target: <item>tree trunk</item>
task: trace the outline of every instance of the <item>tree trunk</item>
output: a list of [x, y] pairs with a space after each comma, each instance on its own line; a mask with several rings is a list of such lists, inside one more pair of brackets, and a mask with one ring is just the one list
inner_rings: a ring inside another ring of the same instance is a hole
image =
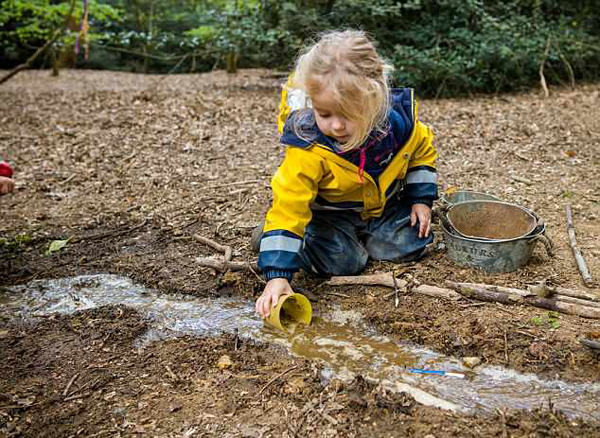
[[237, 72], [237, 62], [238, 56], [237, 52], [234, 51], [230, 51], [227, 55], [227, 73], [230, 74], [236, 74]]
[[52, 69], [52, 76], [54, 77], [59, 77], [60, 60], [58, 56], [56, 54], [56, 49], [54, 45], [53, 44], [50, 50]]

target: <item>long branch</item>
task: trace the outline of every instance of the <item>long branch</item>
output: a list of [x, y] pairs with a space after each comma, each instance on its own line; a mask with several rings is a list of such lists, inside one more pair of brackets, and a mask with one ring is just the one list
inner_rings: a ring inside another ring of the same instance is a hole
[[566, 212], [567, 224], [567, 231], [570, 243], [571, 248], [579, 270], [585, 285], [589, 287], [592, 283], [591, 276], [584, 258], [577, 244], [574, 224], [572, 214], [571, 207], [568, 203], [565, 207]]

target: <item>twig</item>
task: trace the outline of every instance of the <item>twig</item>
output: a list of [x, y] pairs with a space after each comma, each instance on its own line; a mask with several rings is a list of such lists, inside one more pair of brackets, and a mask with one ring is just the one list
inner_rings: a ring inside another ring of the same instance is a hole
[[570, 314], [592, 319], [600, 319], [600, 309], [596, 307], [587, 306], [560, 301], [555, 298], [549, 299], [536, 296], [532, 296], [530, 292], [522, 291], [515, 289], [469, 283], [458, 283], [450, 281], [446, 281], [446, 285], [466, 297], [483, 301], [502, 303], [507, 305], [518, 304], [527, 304], [536, 307], [563, 313]]
[[337, 297], [346, 298], [350, 298], [350, 296], [345, 294], [335, 292], [323, 291], [322, 293], [326, 295], [337, 296]]
[[542, 88], [543, 88], [545, 97], [547, 98], [549, 97], [549, 93], [548, 89], [544, 75], [544, 66], [546, 62], [549, 53], [551, 40], [550, 36], [548, 36], [545, 50], [543, 59], [540, 65], [539, 70], [540, 81]]
[[[344, 285], [378, 285], [392, 288], [396, 287], [403, 288], [407, 286], [406, 280], [397, 280], [392, 273], [379, 273], [381, 274], [356, 276], [341, 276], [333, 277], [328, 281], [321, 284], [324, 285], [340, 286]], [[421, 285], [411, 289], [411, 292], [438, 298], [443, 298], [451, 300], [457, 300], [462, 299], [462, 295], [450, 289], [427, 285]], [[393, 295], [395, 291], [384, 296], [383, 298]]]
[[220, 272], [224, 272], [228, 270], [235, 271], [242, 271], [246, 270], [250, 268], [255, 270], [259, 269], [255, 262], [250, 263], [246, 262], [238, 262], [232, 261], [226, 262], [211, 258], [198, 257], [195, 261], [201, 266], [206, 267], [212, 268]]
[[212, 186], [207, 187], [207, 189], [212, 189], [228, 187], [232, 186], [249, 184], [262, 182], [261, 181], [263, 180], [250, 180], [246, 181], [241, 181], [223, 184]]
[[195, 240], [208, 246], [220, 252], [225, 253], [228, 247], [222, 245], [217, 242], [203, 236], [196, 234], [193, 236]]
[[229, 246], [222, 245], [206, 237], [197, 234], [192, 237], [198, 241], [220, 252], [224, 253], [223, 261], [219, 262], [213, 259], [202, 258], [198, 258], [197, 262], [204, 266], [213, 268], [220, 272], [224, 272], [228, 269], [235, 270], [243, 270], [245, 264], [241, 263], [234, 267], [235, 262], [231, 262], [233, 252], [231, 247]]
[[463, 304], [458, 304], [460, 307], [465, 308], [472, 307], [476, 307], [483, 306], [487, 304], [486, 302], [477, 302], [473, 303]]
[[167, 372], [173, 381], [178, 382], [180, 379], [178, 377], [171, 369], [168, 365], [165, 365]]
[[63, 392], [63, 397], [66, 397], [68, 394], [71, 387], [79, 375], [81, 373], [76, 373], [70, 380], [65, 388]]
[[521, 159], [525, 161], [530, 161], [530, 158], [527, 157], [519, 153], [520, 152], [513, 151], [514, 155]]
[[570, 203], [565, 206], [566, 211], [567, 223], [567, 230], [569, 238], [571, 248], [584, 283], [588, 287], [592, 285], [592, 280], [587, 265], [583, 256], [577, 245], [575, 230], [573, 222], [572, 213]]
[[575, 87], [575, 78], [573, 69], [569, 62], [560, 49], [560, 46], [558, 42], [556, 44], [557, 51], [558, 49], [559, 56], [566, 66], [570, 81], [571, 88], [574, 89]]
[[78, 174], [74, 173], [69, 176], [69, 177], [64, 180], [58, 183], [61, 185], [67, 184], [69, 182], [74, 179], [77, 175]]
[[77, 399], [82, 398], [86, 395], [84, 394], [77, 394], [75, 395], [74, 395], [64, 398], [64, 401], [69, 401]]
[[311, 407], [310, 410], [311, 411], [316, 413], [323, 417], [326, 420], [330, 422], [334, 426], [338, 424], [338, 421], [334, 418], [332, 417], [328, 414], [317, 409], [313, 407]]
[[456, 301], [460, 300], [464, 297], [457, 292], [451, 289], [438, 287], [429, 285], [421, 285], [411, 290], [412, 293], [417, 293], [428, 296], [436, 298], [443, 298]]
[[556, 287], [546, 286], [546, 288], [555, 294], [559, 296], [571, 297], [591, 301], [600, 302], [600, 295], [599, 295], [586, 291], [569, 289], [557, 286]]
[[520, 182], [527, 185], [532, 185], [532, 182], [529, 180], [525, 178], [517, 176], [512, 176], [511, 179], [517, 182]]
[[[252, 265], [249, 260], [246, 260], [246, 265], [247, 267], [253, 274], [262, 284], [266, 284], [266, 282], [263, 278], [258, 275], [255, 269], [253, 269]], [[253, 264], [256, 266], [256, 263]]]
[[290, 368], [276, 376], [267, 383], [258, 393], [259, 396], [267, 387], [268, 387], [274, 382], [278, 379], [282, 377], [282, 376], [295, 369], [299, 367], [298, 366], [294, 366]]

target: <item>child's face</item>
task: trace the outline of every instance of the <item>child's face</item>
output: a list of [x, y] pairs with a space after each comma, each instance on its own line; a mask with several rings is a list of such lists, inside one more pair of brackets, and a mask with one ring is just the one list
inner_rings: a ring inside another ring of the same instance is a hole
[[336, 102], [332, 90], [325, 88], [312, 97], [313, 108], [317, 125], [324, 134], [335, 139], [339, 143], [344, 145], [357, 130], [357, 123], [348, 119], [342, 115], [339, 106]]

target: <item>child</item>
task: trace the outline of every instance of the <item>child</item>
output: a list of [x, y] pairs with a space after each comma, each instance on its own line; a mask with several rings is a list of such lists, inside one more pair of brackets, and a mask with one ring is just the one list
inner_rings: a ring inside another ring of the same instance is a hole
[[0, 161], [0, 195], [11, 193], [14, 189], [14, 182], [12, 178], [11, 178], [13, 173], [12, 169], [7, 162]]
[[10, 178], [2, 176], [0, 176], [0, 195], [4, 195], [10, 193], [14, 190], [14, 181]]
[[379, 57], [373, 44], [362, 31], [347, 31], [326, 33], [297, 60], [295, 71], [283, 91], [278, 123], [281, 134], [281, 143], [287, 146], [285, 158], [272, 179], [273, 203], [266, 216], [260, 239], [259, 265], [268, 283], [256, 303], [256, 311], [265, 319], [281, 296], [293, 292], [290, 284], [293, 274], [301, 268], [319, 276], [352, 275], [359, 273], [365, 268], [368, 258], [398, 262], [418, 259], [433, 236], [430, 231], [431, 207], [437, 195], [436, 151], [432, 144], [433, 133], [417, 119], [417, 106], [412, 89], [389, 89], [388, 76], [392, 68]]

